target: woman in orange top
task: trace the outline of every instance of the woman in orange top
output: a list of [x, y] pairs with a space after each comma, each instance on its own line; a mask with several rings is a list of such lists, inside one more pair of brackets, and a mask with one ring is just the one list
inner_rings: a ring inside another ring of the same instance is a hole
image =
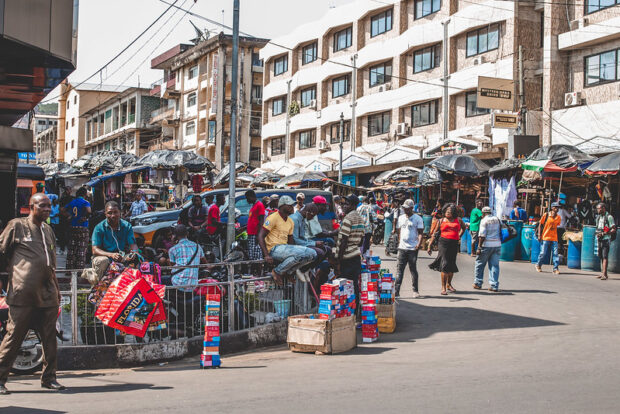
[[[453, 292], [457, 291], [452, 287], [452, 280], [454, 273], [459, 271], [456, 265], [456, 259], [459, 249], [459, 241], [465, 229], [465, 225], [458, 215], [456, 206], [453, 204], [447, 204], [443, 210], [443, 217], [439, 222], [439, 229], [433, 233], [429, 245], [431, 247], [439, 232], [438, 253], [437, 257], [429, 266], [430, 269], [441, 272], [441, 276], [442, 288], [441, 295], [447, 295], [447, 291]], [[428, 254], [431, 255], [432, 250], [429, 246]]]

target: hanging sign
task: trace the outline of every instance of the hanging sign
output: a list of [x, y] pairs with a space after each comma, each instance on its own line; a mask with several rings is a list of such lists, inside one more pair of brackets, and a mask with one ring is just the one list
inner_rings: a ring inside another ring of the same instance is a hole
[[514, 111], [514, 81], [510, 79], [493, 78], [480, 76], [478, 78], [477, 98], [476, 105], [479, 108], [496, 109], [501, 110]]
[[499, 128], [516, 129], [518, 126], [518, 114], [498, 113], [494, 113], [492, 119], [494, 129], [495, 128]]

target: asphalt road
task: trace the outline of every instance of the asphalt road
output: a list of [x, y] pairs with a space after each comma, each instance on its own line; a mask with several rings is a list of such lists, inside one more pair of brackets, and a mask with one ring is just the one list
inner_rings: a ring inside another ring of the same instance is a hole
[[[613, 275], [607, 282], [596, 279], [594, 274], [561, 268], [561, 276], [552, 275], [548, 266], [541, 275], [525, 263], [501, 263], [500, 292], [475, 291], [471, 288], [473, 259], [459, 254], [458, 265], [461, 271], [455, 277], [456, 294], [441, 298], [439, 276], [427, 268], [430, 259], [423, 252], [419, 260], [422, 299], [413, 299], [408, 272], [398, 307], [397, 331], [393, 334], [381, 336], [379, 342], [366, 344], [344, 354], [325, 356], [291, 353], [284, 346], [240, 355], [224, 357], [222, 369], [200, 371], [197, 358], [167, 364], [130, 369], [60, 373], [59, 380], [70, 388], [59, 394], [40, 389], [38, 377], [11, 377], [8, 386], [14, 394], [0, 397], [0, 411], [15, 413], [108, 412], [125, 413], [148, 412], [250, 412], [254, 413], [411, 412], [562, 412], [620, 412], [620, 326], [619, 317], [620, 275]], [[395, 260], [383, 262], [395, 269]]]

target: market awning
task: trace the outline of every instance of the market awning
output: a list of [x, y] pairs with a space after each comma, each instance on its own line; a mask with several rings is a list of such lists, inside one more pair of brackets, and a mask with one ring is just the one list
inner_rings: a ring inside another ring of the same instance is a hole
[[127, 175], [128, 174], [148, 169], [152, 168], [148, 166], [135, 166], [133, 167], [129, 167], [124, 169], [101, 175], [94, 177], [84, 185], [91, 186], [95, 186], [104, 181], [113, 178]]
[[607, 155], [601, 158], [590, 165], [585, 171], [586, 174], [591, 175], [616, 175], [620, 169], [620, 151], [618, 151]]
[[577, 170], [577, 166], [575, 165], [567, 168], [563, 168], [557, 165], [553, 162], [549, 160], [538, 160], [540, 161], [532, 160], [522, 162], [521, 167], [525, 170], [529, 170], [539, 172], [543, 171], [548, 172], [573, 172]]

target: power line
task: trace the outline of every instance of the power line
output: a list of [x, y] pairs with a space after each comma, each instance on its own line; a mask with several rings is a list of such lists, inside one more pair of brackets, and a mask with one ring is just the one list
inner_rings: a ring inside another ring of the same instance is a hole
[[[173, 7], [174, 7], [179, 0], [174, 0], [174, 2], [150, 24], [135, 38], [124, 48], [111, 59], [91, 75], [80, 82], [73, 86], [73, 90], [74, 89], [85, 83], [92, 78], [105, 69], [113, 62], [132, 46], [147, 32]], [[62, 96], [62, 94], [60, 94], [53, 98], [49, 98], [39, 103], [41, 104], [56, 100]], [[64, 93], [68, 93], [68, 91]]]

